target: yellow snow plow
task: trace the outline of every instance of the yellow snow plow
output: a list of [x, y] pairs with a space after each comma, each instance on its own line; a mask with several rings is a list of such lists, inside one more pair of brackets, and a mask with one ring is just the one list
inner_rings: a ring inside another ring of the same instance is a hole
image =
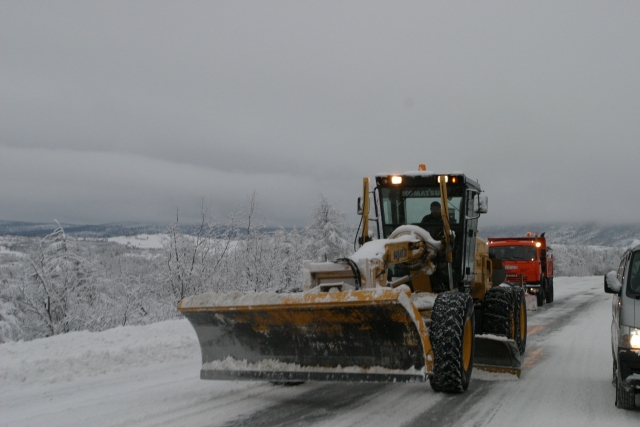
[[213, 379], [254, 378], [276, 380], [414, 381], [424, 379], [425, 368], [430, 371], [432, 357], [426, 357], [431, 351], [427, 330], [417, 310], [405, 292], [389, 289], [370, 289], [354, 291], [288, 294], [256, 294], [231, 297], [209, 294], [183, 300], [179, 308], [196, 328], [202, 349], [203, 364], [201, 378]]
[[[500, 263], [489, 258], [487, 244], [475, 236], [478, 216], [486, 211], [486, 198], [481, 198], [479, 185], [461, 174], [439, 176], [423, 170], [399, 176], [377, 175], [373, 200], [376, 212], [377, 239], [371, 239], [369, 231], [369, 180], [365, 179], [359, 212], [363, 217], [360, 249], [348, 257], [325, 263], [305, 262], [303, 268], [303, 292], [283, 294], [273, 293], [208, 293], [184, 298], [177, 307], [189, 320], [197, 333], [202, 353], [201, 379], [260, 379], [276, 381], [338, 380], [355, 381], [428, 381], [436, 391], [461, 392], [468, 388], [473, 367], [519, 375], [526, 336], [526, 313], [519, 302], [520, 289], [510, 285], [493, 286], [499, 278]], [[434, 225], [425, 219], [430, 208]], [[434, 216], [434, 201], [442, 208]]]

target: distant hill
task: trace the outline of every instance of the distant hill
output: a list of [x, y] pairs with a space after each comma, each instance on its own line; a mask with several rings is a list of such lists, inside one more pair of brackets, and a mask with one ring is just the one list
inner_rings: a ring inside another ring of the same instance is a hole
[[[61, 223], [64, 229], [66, 234], [76, 237], [105, 238], [120, 236], [131, 236], [141, 234], [157, 234], [166, 232], [169, 224], [145, 223], [124, 222], [120, 223], [115, 223], [95, 225], [88, 225]], [[47, 235], [54, 231], [58, 226], [55, 222], [47, 223], [37, 223], [14, 221], [4, 221], [0, 220], [0, 235], [27, 236], [38, 236], [42, 237]], [[198, 225], [194, 224], [181, 224], [182, 231], [186, 234], [194, 234]], [[269, 232], [278, 229], [277, 227], [265, 227], [264, 231]]]
[[[97, 225], [84, 225], [61, 223], [66, 233], [78, 237], [87, 237], [104, 238], [118, 236], [124, 236], [140, 234], [155, 234], [165, 232], [168, 225], [136, 223], [117, 223]], [[57, 228], [56, 222], [46, 223], [36, 223], [13, 221], [0, 221], [0, 235], [37, 236], [45, 236], [49, 234]]]
[[[525, 236], [527, 232], [540, 233], [544, 232], [549, 244], [606, 246], [615, 247], [626, 247], [634, 240], [640, 240], [640, 224], [614, 225], [605, 225], [593, 223], [584, 224], [534, 224], [523, 226], [493, 226], [481, 227], [479, 235], [484, 238], [495, 237]], [[123, 222], [95, 225], [72, 224], [62, 223], [66, 233], [73, 236], [82, 237], [105, 238], [119, 236], [130, 236], [140, 234], [156, 234], [166, 232], [168, 224], [146, 223]], [[57, 226], [54, 222], [48, 223], [36, 223], [0, 220], [0, 235], [37, 236], [45, 236], [53, 231]], [[197, 225], [189, 224], [181, 224], [183, 232], [187, 234], [193, 234]], [[274, 231], [277, 227], [266, 227], [264, 231]]]
[[625, 247], [631, 244], [636, 239], [640, 240], [640, 224], [614, 225], [605, 225], [593, 223], [585, 223], [583, 224], [534, 224], [523, 226], [497, 226], [480, 228], [479, 235], [484, 238], [493, 237], [501, 237], [524, 236], [529, 232], [540, 234], [544, 232], [547, 240], [550, 244]]

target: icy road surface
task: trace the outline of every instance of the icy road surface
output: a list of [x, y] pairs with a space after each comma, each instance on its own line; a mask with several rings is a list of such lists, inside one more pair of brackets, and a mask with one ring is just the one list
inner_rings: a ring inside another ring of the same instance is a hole
[[596, 425], [637, 427], [640, 422], [640, 411], [621, 411], [614, 406], [614, 389], [611, 384], [610, 325], [611, 297], [603, 293], [602, 277], [555, 279], [556, 302], [529, 313], [529, 337], [524, 369], [520, 380], [491, 380], [490, 375], [476, 371], [469, 390], [460, 396], [433, 392], [427, 383], [411, 384], [310, 383], [294, 387], [277, 386], [263, 382], [199, 381], [200, 356], [195, 334], [186, 320], [172, 321], [141, 327], [125, 327], [99, 333], [74, 333], [46, 339], [0, 345], [0, 426], [212, 426], [488, 426], [573, 426]]

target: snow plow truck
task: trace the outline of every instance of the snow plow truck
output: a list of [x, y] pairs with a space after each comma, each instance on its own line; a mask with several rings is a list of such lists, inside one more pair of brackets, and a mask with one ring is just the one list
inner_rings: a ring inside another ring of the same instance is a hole
[[[420, 165], [419, 170], [400, 174], [377, 174], [372, 192], [369, 178], [363, 179], [363, 196], [358, 201], [360, 248], [351, 256], [329, 262], [305, 262], [303, 266], [303, 291], [290, 293], [207, 293], [188, 297], [179, 302], [178, 308], [194, 327], [202, 348], [201, 379], [248, 379], [290, 383], [315, 380], [391, 382], [429, 381], [433, 390], [454, 393], [466, 391], [474, 368], [519, 375], [526, 341], [526, 308], [523, 288], [502, 283], [504, 272], [499, 259], [490, 259], [487, 242], [477, 237], [477, 219], [487, 211], [488, 200], [477, 182], [459, 173], [438, 176]], [[369, 230], [369, 222], [375, 222], [376, 237]], [[376, 215], [369, 216], [371, 201]]]
[[531, 294], [536, 296], [538, 306], [542, 306], [545, 302], [550, 303], [554, 301], [554, 258], [552, 249], [547, 244], [544, 234], [539, 235], [528, 232], [526, 237], [515, 237], [489, 238], [489, 250], [490, 256], [501, 259], [506, 275], [506, 282], [521, 282], [527, 293]]

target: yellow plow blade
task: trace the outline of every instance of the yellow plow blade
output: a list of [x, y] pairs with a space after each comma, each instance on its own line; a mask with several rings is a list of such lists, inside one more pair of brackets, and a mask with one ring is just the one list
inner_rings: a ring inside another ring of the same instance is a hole
[[428, 336], [422, 318], [406, 294], [391, 288], [330, 293], [268, 294], [212, 293], [186, 298], [179, 303], [179, 309], [192, 324], [198, 337], [202, 353], [201, 379], [263, 379], [284, 381], [315, 380], [380, 381], [424, 381], [432, 366]]
[[522, 359], [516, 342], [512, 339], [508, 339], [491, 335], [475, 335], [474, 363], [474, 368], [486, 371], [498, 373], [506, 373], [520, 377], [522, 364]]

